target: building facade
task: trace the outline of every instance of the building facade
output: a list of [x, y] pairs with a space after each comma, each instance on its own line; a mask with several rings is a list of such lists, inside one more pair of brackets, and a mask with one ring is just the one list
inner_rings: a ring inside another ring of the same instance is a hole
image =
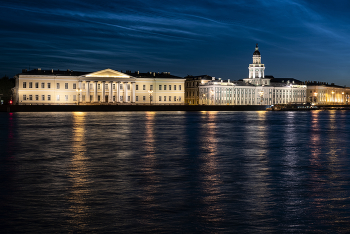
[[199, 84], [203, 84], [207, 83], [213, 79], [213, 77], [206, 75], [202, 75], [200, 76], [189, 76], [185, 77], [186, 81], [185, 82], [185, 104], [190, 105], [198, 105], [199, 103], [200, 96], [199, 93]]
[[257, 44], [253, 56], [253, 63], [249, 65], [249, 78], [243, 79], [243, 81], [236, 81], [230, 82], [230, 80], [226, 81], [218, 80], [220, 81], [213, 81], [203, 84], [199, 84], [199, 103], [202, 105], [272, 105], [277, 104], [300, 103], [306, 102], [306, 94], [307, 90], [306, 85], [301, 82], [294, 79], [276, 79], [272, 77], [265, 77], [265, 66], [261, 62], [261, 55]]
[[330, 85], [327, 84], [322, 82], [310, 82], [308, 83], [307, 84], [307, 98], [308, 102], [319, 105], [348, 105], [349, 103], [350, 92], [350, 88], [341, 86], [334, 85], [333, 83]]
[[170, 75], [170, 73], [141, 73], [137, 72], [133, 73], [129, 72], [124, 73], [109, 69], [90, 73], [86, 72], [43, 70], [38, 69], [30, 71], [24, 71], [16, 76], [15, 98], [14, 98], [15, 104], [24, 105], [70, 105], [83, 104], [87, 105], [96, 104], [154, 104], [165, 105], [184, 104], [184, 91], [185, 79]]

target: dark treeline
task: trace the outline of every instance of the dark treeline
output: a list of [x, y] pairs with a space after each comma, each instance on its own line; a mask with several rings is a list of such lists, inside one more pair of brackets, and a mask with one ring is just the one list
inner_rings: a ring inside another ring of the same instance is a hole
[[0, 94], [2, 94], [1, 99], [4, 100], [4, 104], [8, 104], [12, 97], [12, 88], [16, 87], [15, 86], [15, 80], [14, 78], [10, 78], [6, 76], [5, 76], [0, 79]]

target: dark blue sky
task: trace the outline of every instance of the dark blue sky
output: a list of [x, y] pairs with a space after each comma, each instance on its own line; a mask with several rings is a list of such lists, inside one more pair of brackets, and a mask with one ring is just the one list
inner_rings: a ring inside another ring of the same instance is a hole
[[109, 68], [117, 70], [148, 71], [168, 71], [172, 74], [181, 76], [206, 74], [232, 80], [248, 77], [248, 65], [252, 60], [255, 44], [259, 43], [262, 60], [266, 67], [265, 74], [277, 77], [291, 77], [301, 80], [316, 80], [350, 86], [350, 39], [350, 0], [309, 0], [234, 0], [230, 1], [218, 0], [214, 1], [204, 0], [145, 1], [130, 0], [126, 1], [100, 0], [43, 1], [39, 0], [33, 1], [5, 0], [0, 3], [0, 36], [1, 55], [0, 76], [7, 75], [12, 76], [20, 72], [22, 68], [63, 69], [70, 69], [78, 71], [93, 71]]

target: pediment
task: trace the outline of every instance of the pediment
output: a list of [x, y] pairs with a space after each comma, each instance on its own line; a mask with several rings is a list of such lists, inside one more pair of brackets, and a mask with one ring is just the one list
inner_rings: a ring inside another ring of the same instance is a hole
[[116, 71], [111, 69], [106, 69], [104, 70], [103, 70], [87, 74], [85, 77], [102, 77], [100, 78], [106, 77], [123, 78], [130, 78], [130, 76], [121, 72]]

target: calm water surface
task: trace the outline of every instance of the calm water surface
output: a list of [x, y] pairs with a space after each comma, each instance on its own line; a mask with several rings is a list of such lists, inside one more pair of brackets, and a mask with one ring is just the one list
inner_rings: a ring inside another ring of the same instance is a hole
[[350, 111], [312, 111], [306, 112], [131, 112], [97, 113], [0, 113], [0, 233], [314, 233], [350, 233]]

